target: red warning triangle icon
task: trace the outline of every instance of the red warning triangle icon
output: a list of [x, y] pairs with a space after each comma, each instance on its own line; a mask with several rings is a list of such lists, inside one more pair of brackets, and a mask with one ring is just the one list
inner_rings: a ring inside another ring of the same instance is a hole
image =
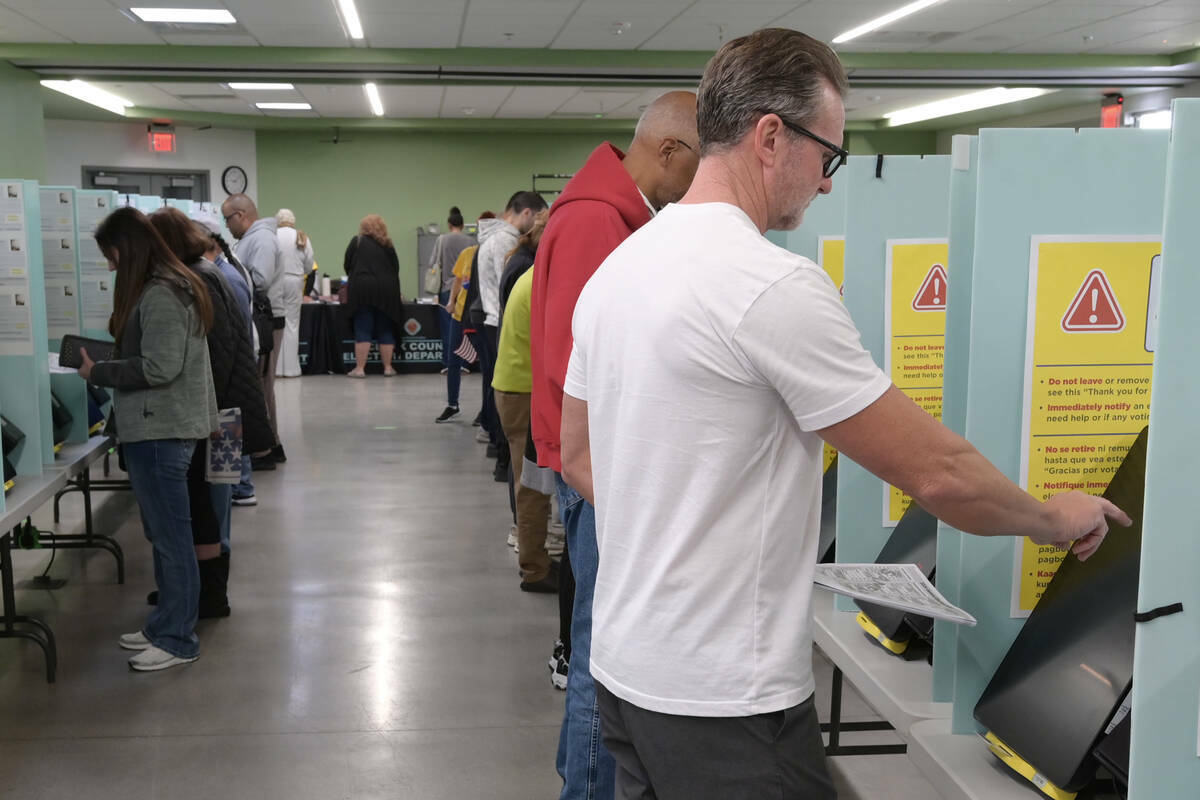
[[1125, 319], [1115, 295], [1104, 272], [1096, 268], [1088, 274], [1076, 296], [1061, 322], [1062, 329], [1066, 332], [1116, 332], [1125, 328]]
[[935, 263], [930, 270], [912, 301], [912, 308], [917, 311], [945, 311], [948, 285], [947, 274], [943, 265]]

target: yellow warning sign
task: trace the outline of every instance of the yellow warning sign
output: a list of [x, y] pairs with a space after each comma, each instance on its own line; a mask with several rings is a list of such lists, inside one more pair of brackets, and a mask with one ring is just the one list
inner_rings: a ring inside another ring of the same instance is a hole
[[[906, 239], [887, 241], [887, 256], [884, 341], [885, 345], [885, 371], [896, 386], [936, 419], [941, 419], [942, 403], [946, 302], [948, 295], [948, 239]], [[883, 526], [888, 527], [896, 525], [912, 499], [893, 486], [885, 485], [883, 500]]]
[[[838, 289], [840, 294], [844, 294], [844, 271], [845, 237], [841, 236], [823, 236], [818, 238], [818, 264], [824, 269]], [[837, 451], [833, 448], [826, 444], [824, 448], [824, 455], [823, 472], [827, 471], [836, 459]]]
[[844, 288], [845, 266], [844, 262], [845, 250], [845, 238], [841, 236], [823, 236], [818, 238], [818, 265], [822, 267], [837, 286], [840, 293], [844, 294]]
[[[1161, 245], [1155, 237], [1034, 237], [1031, 250], [1023, 417], [1021, 486], [1041, 500], [1072, 489], [1102, 495], [1140, 430], [1148, 423], [1154, 346], [1151, 319], [1151, 284], [1157, 273]], [[1065, 555], [1055, 547], [1040, 547], [1022, 538], [1015, 554], [1012, 615], [1025, 616], [1034, 608]]]

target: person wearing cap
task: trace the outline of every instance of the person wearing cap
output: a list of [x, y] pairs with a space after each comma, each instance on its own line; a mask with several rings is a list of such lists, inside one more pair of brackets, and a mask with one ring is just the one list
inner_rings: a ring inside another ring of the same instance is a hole
[[295, 215], [290, 209], [279, 209], [276, 215], [278, 226], [276, 233], [279, 246], [279, 259], [282, 270], [281, 291], [285, 323], [275, 375], [279, 377], [297, 377], [302, 374], [298, 355], [300, 318], [305, 278], [312, 267], [314, 258], [311, 241], [305, 233], [297, 228]]

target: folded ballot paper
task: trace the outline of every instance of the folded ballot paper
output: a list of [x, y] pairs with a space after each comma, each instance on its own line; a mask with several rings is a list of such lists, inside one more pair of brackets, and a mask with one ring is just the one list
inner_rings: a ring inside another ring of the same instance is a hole
[[976, 625], [977, 620], [967, 612], [948, 602], [936, 589], [916, 564], [867, 564], [837, 563], [817, 565], [814, 582], [818, 586], [840, 594], [880, 605], [899, 609], [923, 616], [971, 626]]

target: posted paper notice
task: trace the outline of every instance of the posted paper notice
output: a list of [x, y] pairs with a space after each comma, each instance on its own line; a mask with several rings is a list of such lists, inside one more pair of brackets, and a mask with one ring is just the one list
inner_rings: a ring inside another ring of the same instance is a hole
[[[1073, 489], [1101, 495], [1149, 417], [1153, 354], [1151, 283], [1162, 247], [1156, 237], [1034, 236], [1031, 244], [1020, 485], [1040, 500]], [[1065, 555], [1065, 551], [1019, 539], [1015, 550], [1011, 615], [1025, 617], [1032, 611]]]
[[[895, 385], [933, 417], [940, 420], [942, 409], [946, 314], [946, 302], [948, 294], [948, 239], [892, 240], [887, 241], [886, 289], [884, 299], [884, 369]], [[896, 488], [885, 484], [883, 494], [883, 527], [894, 527], [913, 500]]]

